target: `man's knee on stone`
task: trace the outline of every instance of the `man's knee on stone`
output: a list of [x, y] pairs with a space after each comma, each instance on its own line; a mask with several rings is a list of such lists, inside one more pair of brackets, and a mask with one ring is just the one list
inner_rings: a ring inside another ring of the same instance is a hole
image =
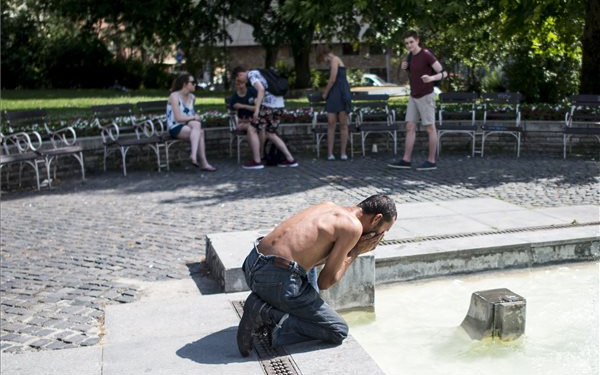
[[347, 338], [349, 330], [348, 326], [345, 322], [341, 321], [332, 325], [332, 331], [330, 336], [331, 338], [331, 342], [334, 344], [339, 345]]

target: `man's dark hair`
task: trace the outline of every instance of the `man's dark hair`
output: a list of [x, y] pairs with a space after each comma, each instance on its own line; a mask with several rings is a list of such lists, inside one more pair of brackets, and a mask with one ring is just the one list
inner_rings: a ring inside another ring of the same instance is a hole
[[365, 214], [372, 214], [374, 215], [380, 213], [383, 215], [383, 219], [387, 222], [389, 222], [397, 218], [397, 215], [395, 203], [392, 199], [387, 196], [383, 195], [373, 195], [356, 205], [361, 208]]
[[247, 70], [245, 67], [240, 65], [233, 68], [231, 75], [231, 80], [234, 81], [237, 77], [238, 73], [242, 72], [246, 72]]
[[420, 38], [419, 37], [417, 31], [413, 30], [409, 30], [403, 33], [403, 39], [410, 38], [408, 37], [412, 37], [416, 40]]

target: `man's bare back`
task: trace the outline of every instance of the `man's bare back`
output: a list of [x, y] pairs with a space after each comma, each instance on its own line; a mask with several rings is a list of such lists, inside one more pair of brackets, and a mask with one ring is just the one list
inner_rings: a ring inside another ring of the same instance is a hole
[[[343, 207], [330, 202], [326, 202], [310, 207], [287, 219], [261, 240], [258, 249], [263, 255], [274, 255], [297, 262], [306, 272], [318, 264], [326, 264], [319, 276], [319, 287], [325, 289], [341, 279], [350, 263], [361, 253], [372, 250], [382, 237], [385, 230], [380, 233], [371, 233], [365, 234], [363, 225], [359, 219], [362, 215], [362, 210], [357, 206]], [[361, 242], [364, 246], [357, 246]]]

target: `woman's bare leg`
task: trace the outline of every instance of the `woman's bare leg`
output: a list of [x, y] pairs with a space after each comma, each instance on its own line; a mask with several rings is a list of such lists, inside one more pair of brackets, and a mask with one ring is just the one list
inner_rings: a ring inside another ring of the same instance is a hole
[[348, 114], [345, 112], [339, 112], [340, 134], [340, 152], [341, 156], [348, 156], [346, 151], [349, 134]]
[[328, 156], [333, 155], [333, 151], [335, 139], [335, 133], [337, 118], [337, 114], [335, 113], [328, 113], [327, 116], [328, 120], [327, 141], [327, 150]]

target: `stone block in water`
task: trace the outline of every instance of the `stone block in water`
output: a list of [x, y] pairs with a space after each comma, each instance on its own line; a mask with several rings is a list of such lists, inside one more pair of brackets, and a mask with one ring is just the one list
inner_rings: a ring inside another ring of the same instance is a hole
[[466, 331], [472, 339], [480, 340], [487, 337], [497, 337], [502, 340], [513, 340], [521, 336], [525, 332], [526, 300], [520, 296], [506, 288], [489, 290], [474, 292], [471, 297], [471, 301], [467, 315], [461, 325]]

